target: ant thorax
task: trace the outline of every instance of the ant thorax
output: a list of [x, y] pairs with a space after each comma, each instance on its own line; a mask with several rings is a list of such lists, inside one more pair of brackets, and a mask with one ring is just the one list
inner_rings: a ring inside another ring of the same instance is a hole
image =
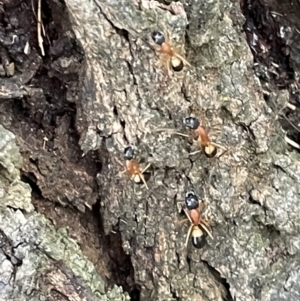
[[167, 43], [163, 43], [161, 46], [161, 52], [162, 52], [169, 55], [170, 57], [174, 56], [174, 52], [171, 46]]
[[194, 210], [190, 210], [189, 215], [190, 213], [190, 217], [194, 225], [198, 225], [199, 223], [200, 214], [198, 210], [196, 209], [192, 209]]
[[132, 175], [140, 173], [140, 169], [139, 162], [134, 160], [127, 160], [126, 163], [126, 167], [129, 173]]
[[199, 126], [195, 131], [199, 136], [201, 136], [202, 139], [205, 140], [209, 141], [208, 135], [204, 127], [203, 126]]

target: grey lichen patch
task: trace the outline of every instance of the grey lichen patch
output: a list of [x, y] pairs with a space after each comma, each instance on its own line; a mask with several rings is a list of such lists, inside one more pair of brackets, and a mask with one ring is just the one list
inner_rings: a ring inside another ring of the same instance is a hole
[[[2, 217], [1, 224], [1, 229], [10, 240], [12, 246], [14, 246], [14, 253], [22, 263], [18, 268], [14, 281], [16, 288], [10, 292], [15, 299], [25, 298], [36, 286], [41, 287], [48, 285], [42, 281], [49, 276], [49, 270], [53, 275], [51, 279], [58, 277], [69, 278], [69, 273], [74, 273], [75, 281], [84, 281], [80, 285], [85, 290], [91, 290], [86, 296], [91, 295], [96, 300], [122, 300], [122, 289], [115, 287], [106, 296], [105, 289], [105, 283], [97, 273], [93, 265], [84, 257], [77, 244], [70, 239], [65, 230], [56, 231], [49, 221], [39, 214], [33, 213], [29, 216], [24, 216], [21, 212], [2, 208], [0, 213]], [[3, 261], [2, 266], [1, 281], [4, 282], [7, 277], [3, 272], [8, 271]], [[4, 289], [0, 294], [2, 298], [9, 298]], [[35, 296], [42, 295], [43, 291], [37, 291], [33, 293]], [[24, 282], [28, 284], [27, 290], [24, 290]], [[78, 294], [76, 286], [72, 294]], [[60, 293], [64, 293], [64, 289], [62, 285]], [[55, 269], [57, 262], [62, 262]], [[58, 285], [53, 279], [53, 285]], [[42, 280], [38, 280], [40, 274]]]
[[184, 168], [190, 164], [188, 153], [187, 149], [182, 148], [182, 138], [176, 138], [176, 134], [168, 136], [171, 138], [166, 138], [166, 134], [156, 133], [157, 140], [149, 147], [150, 151], [153, 155], [149, 161], [157, 167], [162, 167], [175, 168], [179, 169]]
[[1, 172], [0, 179], [3, 184], [7, 184], [12, 182], [18, 178], [20, 174], [19, 171], [22, 165], [22, 158], [15, 143], [15, 138], [14, 134], [5, 129], [1, 124], [0, 127], [0, 160]]
[[16, 180], [5, 188], [0, 188], [0, 200], [1, 202], [0, 207], [10, 206], [11, 207], [17, 209], [22, 209], [26, 211], [27, 212], [31, 212], [35, 209], [34, 208], [31, 202], [31, 189], [29, 185], [19, 180]]
[[0, 195], [0, 207], [4, 207], [9, 206], [16, 209], [22, 209], [28, 212], [34, 211], [33, 205], [31, 203], [31, 189], [29, 185], [24, 183], [25, 182], [20, 181], [20, 169], [22, 165], [22, 158], [20, 154], [17, 146], [15, 142], [15, 138], [14, 134], [5, 129], [1, 124], [0, 127]]
[[189, 29], [188, 31], [189, 41], [191, 45], [191, 49], [196, 55], [197, 65], [202, 67], [197, 70], [200, 74], [202, 68], [220, 67], [223, 65], [228, 66], [235, 61], [239, 61], [243, 55], [246, 60], [251, 60], [250, 52], [246, 43], [240, 34], [233, 26], [233, 21], [230, 16], [230, 10], [234, 9], [232, 5], [228, 5], [228, 3], [223, 1], [208, 1], [204, 2], [198, 1], [189, 1], [190, 5], [187, 8], [190, 15]]
[[[222, 292], [222, 285], [219, 286], [215, 281], [214, 277], [208, 270], [203, 263], [195, 263], [190, 273], [188, 273], [181, 279], [182, 275], [178, 274], [173, 276], [172, 281], [172, 290], [183, 300], [187, 300], [191, 301], [196, 299], [198, 300], [205, 301], [214, 299], [219, 301], [224, 300], [224, 297], [226, 297], [226, 293], [223, 288]], [[195, 292], [191, 292], [190, 288], [190, 283], [194, 283], [195, 288]]]
[[31, 200], [31, 187], [20, 180], [20, 170], [22, 159], [16, 144], [14, 135], [0, 126], [0, 158], [1, 162], [0, 177], [0, 279], [1, 286], [0, 300], [40, 300], [56, 293], [52, 292], [53, 287], [63, 295], [70, 296], [75, 300], [105, 300], [124, 301], [122, 288], [114, 287], [107, 295], [105, 291], [105, 282], [97, 273], [93, 264], [84, 257], [78, 245], [68, 237], [68, 232], [64, 229], [56, 231], [49, 221], [43, 216], [35, 212]]
[[293, 155], [274, 155], [273, 159], [274, 161], [274, 165], [279, 167], [283, 170], [293, 179], [297, 182], [300, 182], [300, 168], [299, 163], [298, 156], [291, 154]]
[[[253, 296], [253, 288], [247, 283], [258, 276], [265, 270], [269, 263], [269, 261], [265, 255], [265, 250], [270, 242], [268, 239], [262, 238], [259, 230], [254, 228], [250, 223], [246, 224], [245, 223], [235, 228], [227, 229], [226, 237], [216, 237], [217, 242], [214, 242], [215, 248], [207, 249], [202, 256], [202, 259], [206, 260], [210, 265], [214, 266], [216, 270], [220, 272], [221, 277], [225, 279], [230, 286], [230, 293], [233, 298], [247, 298], [244, 300], [256, 300]], [[246, 240], [245, 238], [245, 234], [248, 230], [252, 232]], [[224, 258], [226, 257], [226, 263], [224, 266]]]
[[[300, 277], [299, 265], [299, 261], [293, 260], [281, 267], [279, 267], [287, 273], [283, 274], [278, 274], [278, 277], [274, 277], [270, 283], [269, 287], [271, 292], [269, 299], [265, 300], [273, 300], [278, 301], [283, 299], [288, 300], [294, 301], [299, 300], [300, 294], [299, 295], [298, 285]], [[262, 296], [266, 295], [264, 290], [261, 294]]]
[[[266, 210], [265, 223], [272, 224], [280, 231], [286, 234], [297, 236], [299, 229], [299, 225], [300, 221], [299, 216], [299, 208], [298, 204], [299, 196], [299, 187], [293, 186], [294, 180], [279, 169], [274, 171], [272, 183], [268, 185], [263, 182], [254, 189], [251, 193], [252, 198], [263, 206]], [[287, 191], [284, 187], [290, 187]], [[288, 199], [288, 202], [284, 201]]]
[[0, 255], [0, 262], [1, 278], [1, 282], [2, 282], [4, 287], [9, 285], [10, 280], [14, 269], [13, 264], [7, 259], [5, 255], [1, 252]]

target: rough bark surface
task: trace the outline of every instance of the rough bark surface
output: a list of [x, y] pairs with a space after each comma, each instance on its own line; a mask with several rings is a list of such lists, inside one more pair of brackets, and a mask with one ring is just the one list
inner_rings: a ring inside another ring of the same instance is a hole
[[[83, 11], [82, 1], [66, 1], [75, 34], [85, 50], [86, 68], [82, 91], [82, 114], [77, 117], [88, 122], [88, 131], [81, 136], [81, 147], [86, 151], [99, 148], [104, 141], [112, 159], [98, 177], [102, 206], [101, 211], [107, 233], [118, 221], [125, 251], [132, 256], [136, 280], [142, 287], [142, 300], [165, 300], [218, 300], [234, 298], [238, 300], [270, 300], [297, 299], [297, 289], [285, 290], [286, 283], [296, 283], [299, 276], [297, 267], [299, 210], [297, 176], [298, 172], [297, 157], [288, 154], [273, 114], [267, 107], [251, 70], [252, 56], [244, 38], [240, 33], [243, 20], [237, 2], [223, 1], [206, 2], [192, 1], [185, 6], [189, 16], [187, 35], [189, 50], [188, 57], [193, 67], [170, 79], [156, 65], [158, 58], [150, 47], [150, 33], [161, 21], [172, 34], [173, 42], [182, 43], [187, 20], [185, 14], [173, 14], [156, 6], [154, 1], [142, 1], [138, 3], [130, 1], [96, 1]], [[175, 228], [185, 191], [192, 189], [206, 199], [209, 215], [214, 222], [214, 241], [209, 241], [203, 252], [193, 249], [183, 250], [184, 230]], [[210, 126], [222, 130], [214, 139], [231, 150], [219, 159], [209, 160], [202, 155], [189, 159], [189, 145], [185, 139], [154, 133], [155, 127], [169, 127], [182, 131], [181, 120], [192, 112], [202, 118], [200, 111], [205, 111], [205, 117]], [[125, 178], [119, 179], [116, 174], [122, 169], [112, 158], [117, 157], [122, 161], [122, 151], [128, 143], [137, 144], [142, 159], [153, 164], [153, 173], [149, 183], [150, 191], [136, 187]], [[184, 8], [177, 1], [177, 7], [180, 13]]]
[[[77, 244], [69, 239], [66, 231], [56, 231], [47, 219], [35, 212], [30, 201], [30, 187], [19, 180], [19, 168], [27, 181], [36, 185], [41, 198], [84, 213], [96, 208], [103, 235], [110, 238], [110, 253], [115, 251], [114, 244], [120, 232], [123, 252], [115, 252], [118, 266], [122, 271], [122, 258], [130, 258], [134, 271], [134, 279], [128, 276], [127, 285], [141, 291], [137, 300], [213, 300], [266, 301], [299, 300], [300, 257], [299, 154], [286, 147], [277, 108], [284, 105], [286, 94], [276, 92], [271, 96], [276, 108], [270, 108], [263, 97], [265, 88], [252, 71], [253, 57], [242, 29], [245, 21], [238, 1], [191, 1], [173, 2], [168, 5], [149, 0], [66, 0], [62, 2], [48, 0], [47, 4], [52, 13], [47, 27], [54, 42], [48, 48], [49, 56], [43, 63], [37, 49], [32, 49], [30, 56], [39, 67], [31, 64], [25, 80], [20, 66], [21, 80], [15, 75], [15, 82], [1, 82], [1, 109], [13, 115], [1, 114], [0, 122], [15, 133], [24, 161], [23, 166], [11, 134], [1, 128], [3, 135], [0, 160], [2, 193], [0, 230], [2, 255], [1, 276], [4, 298], [20, 298], [34, 300], [52, 293], [50, 300], [64, 300], [62, 296], [77, 300], [121, 300], [121, 289], [116, 287], [105, 296], [104, 282], [97, 273], [105, 272], [97, 267], [98, 258], [88, 251], [96, 268], [84, 258]], [[206, 202], [205, 213], [211, 220], [214, 240], [207, 238], [207, 244], [202, 250], [184, 246], [188, 224], [180, 225], [185, 192], [193, 189]], [[187, 138], [156, 131], [157, 128], [170, 128], [186, 134], [181, 120], [191, 114], [206, 122], [211, 138], [229, 151], [211, 160], [202, 153], [189, 156], [197, 147]], [[169, 33], [173, 43], [192, 65], [169, 77], [162, 66], [150, 33], [157, 29]], [[148, 190], [131, 182], [125, 174], [121, 175], [124, 147], [135, 144], [142, 164], [151, 163]], [[285, 44], [294, 44], [290, 62], [297, 73], [297, 40], [288, 35]], [[19, 49], [8, 54], [24, 58], [22, 42]], [[258, 2], [261, 6], [264, 1], [242, 1], [242, 7]], [[114, 278], [115, 274], [107, 276], [112, 283], [123, 284]], [[47, 210], [39, 203], [35, 206], [47, 216]], [[72, 286], [63, 285], [71, 279]], [[75, 240], [81, 245], [80, 237]]]
[[19, 170], [22, 164], [22, 158], [15, 143], [15, 136], [0, 125], [0, 147], [1, 151], [0, 162], [1, 169], [0, 176], [0, 223], [0, 300], [48, 300], [124, 300], [121, 288], [115, 287], [106, 293], [105, 282], [97, 273], [93, 264], [84, 257], [77, 243], [68, 237], [66, 229], [55, 230], [53, 226], [44, 216], [34, 211], [31, 201], [31, 189], [29, 185], [21, 181]]

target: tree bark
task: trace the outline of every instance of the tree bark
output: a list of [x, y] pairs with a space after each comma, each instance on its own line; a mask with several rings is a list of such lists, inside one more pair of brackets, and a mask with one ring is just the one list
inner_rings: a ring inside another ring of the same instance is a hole
[[[64, 29], [69, 21], [69, 37], [75, 38], [83, 54], [84, 61], [73, 59], [72, 71], [78, 75], [78, 89], [66, 88], [73, 96], [66, 100], [76, 106], [75, 127], [80, 136], [79, 144], [86, 161], [74, 162], [70, 160], [74, 145], [66, 143], [67, 129], [71, 122], [66, 116], [58, 120], [53, 139], [62, 155], [60, 168], [54, 167], [57, 155], [50, 156], [32, 147], [23, 138], [19, 141], [23, 154], [27, 149], [30, 154], [25, 156], [23, 170], [27, 173], [32, 172], [43, 196], [54, 202], [60, 201], [83, 211], [91, 207], [100, 199], [99, 219], [107, 236], [118, 229], [121, 234], [123, 251], [130, 257], [134, 270], [134, 281], [141, 288], [140, 300], [237, 300], [241, 301], [272, 300], [299, 300], [299, 224], [300, 220], [299, 191], [299, 154], [288, 150], [278, 118], [278, 110], [270, 110], [264, 99], [262, 86], [252, 70], [253, 57], [241, 28], [245, 22], [238, 1], [192, 1], [172, 2], [169, 6], [156, 1], [112, 0], [65, 0], [66, 7], [59, 2], [49, 1], [52, 10], [68, 12], [69, 20], [61, 19]], [[36, 299], [40, 296], [55, 298], [65, 296], [73, 300], [105, 300], [104, 282], [64, 231], [56, 232], [42, 215], [34, 211], [30, 202], [29, 187], [19, 180], [20, 157], [14, 144], [10, 142], [15, 151], [8, 164], [1, 162], [3, 187], [14, 187], [18, 197], [5, 198], [1, 211], [2, 278], [4, 298]], [[207, 238], [207, 245], [200, 250], [194, 248], [190, 242], [188, 248], [184, 247], [188, 226], [177, 222], [182, 219], [185, 193], [192, 190], [206, 203], [204, 214], [213, 222], [212, 229], [214, 239]], [[228, 150], [223, 155], [221, 149], [215, 159], [208, 158], [202, 153], [190, 156], [198, 147], [187, 138], [156, 129], [168, 128], [187, 135], [182, 119], [191, 115], [197, 117], [207, 126], [211, 139]], [[192, 66], [168, 75], [151, 37], [153, 30], [169, 32], [172, 43]], [[123, 151], [131, 143], [137, 148], [136, 154], [143, 166], [151, 162], [148, 190], [130, 180], [123, 172]], [[65, 75], [63, 67], [70, 63], [67, 56], [52, 63], [51, 75], [58, 73]], [[90, 171], [86, 167], [96, 161], [90, 154], [96, 152], [101, 154], [101, 169]], [[122, 289], [115, 287], [107, 296], [107, 300], [122, 300]], [[273, 94], [277, 106], [283, 105], [282, 93]], [[12, 135], [2, 130], [8, 141], [14, 140]], [[13, 277], [15, 288], [8, 284]], [[55, 179], [50, 182], [49, 174]]]
[[22, 158], [15, 143], [15, 136], [0, 125], [1, 156], [0, 161], [1, 168], [0, 179], [0, 193], [1, 197], [0, 216], [0, 281], [1, 285], [0, 300], [42, 300], [40, 299], [50, 300], [125, 300], [121, 288], [115, 287], [106, 293], [104, 280], [98, 275], [92, 263], [85, 258], [76, 242], [69, 237], [66, 229], [55, 230], [53, 225], [42, 215], [34, 211], [34, 207], [31, 203], [31, 187], [20, 180], [20, 170], [22, 163]]

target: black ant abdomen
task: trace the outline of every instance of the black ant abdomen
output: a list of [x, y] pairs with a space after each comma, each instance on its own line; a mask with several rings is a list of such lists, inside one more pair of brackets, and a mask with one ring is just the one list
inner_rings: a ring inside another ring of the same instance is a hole
[[215, 148], [215, 146], [211, 144], [212, 145], [206, 146], [208, 147], [203, 147], [205, 155], [209, 158], [212, 158], [216, 156], [218, 150], [216, 146]]
[[194, 228], [193, 232], [192, 233], [192, 243], [195, 248], [200, 249], [204, 247], [206, 243], [206, 239], [205, 235], [199, 228], [197, 229]]
[[182, 71], [184, 67], [184, 64], [182, 60], [177, 57], [172, 57], [171, 62], [171, 64], [173, 71], [178, 72]]

